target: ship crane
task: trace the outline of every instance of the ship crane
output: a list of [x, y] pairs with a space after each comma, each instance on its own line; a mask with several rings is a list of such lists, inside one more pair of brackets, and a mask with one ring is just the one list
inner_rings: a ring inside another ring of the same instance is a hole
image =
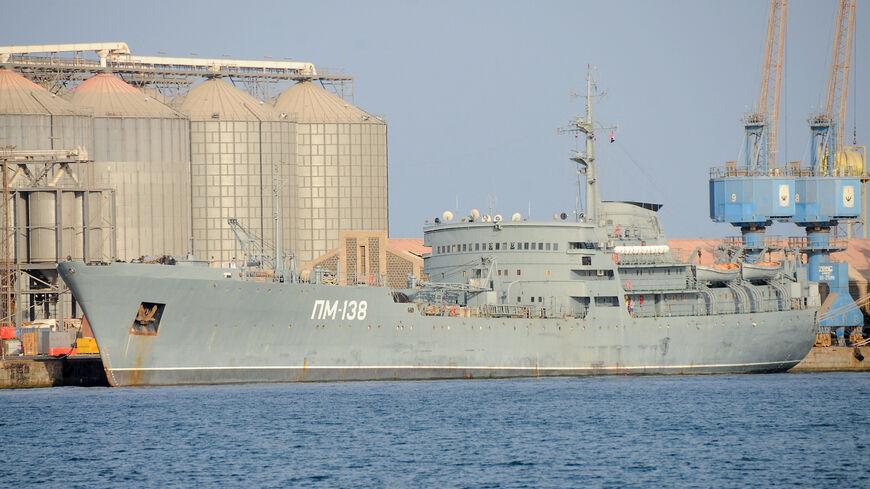
[[272, 256], [266, 251], [261, 241], [240, 224], [236, 218], [229, 218], [227, 222], [240, 245], [242, 249], [242, 266], [246, 268], [266, 268], [271, 267], [273, 260]]
[[281, 247], [282, 239], [281, 231], [282, 225], [281, 200], [281, 194], [280, 190], [282, 182], [278, 165], [273, 165], [273, 186], [272, 191], [274, 206], [274, 232], [275, 252], [274, 256], [267, 251], [261, 239], [255, 236], [250, 232], [235, 218], [229, 218], [227, 222], [240, 245], [243, 253], [242, 268], [255, 268], [263, 270], [272, 269], [274, 280], [280, 282], [288, 281], [295, 282], [297, 278], [295, 266], [295, 256], [291, 253], [284, 253]]

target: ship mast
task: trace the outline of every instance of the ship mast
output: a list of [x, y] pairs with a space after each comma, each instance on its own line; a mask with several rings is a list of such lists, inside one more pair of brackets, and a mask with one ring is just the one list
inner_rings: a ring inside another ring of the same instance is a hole
[[[582, 133], [585, 137], [585, 151], [574, 151], [570, 159], [578, 164], [578, 174], [586, 174], [586, 221], [594, 223], [598, 221], [601, 204], [595, 173], [595, 129], [592, 108], [592, 68], [587, 64], [585, 118], [581, 116], [572, 121], [567, 128], [559, 129], [559, 133]], [[600, 129], [615, 129], [614, 126]]]
[[586, 148], [585, 158], [578, 154], [571, 159], [579, 163], [584, 163], [586, 167], [586, 194], [588, 218], [592, 222], [597, 222], [597, 214], [600, 201], [595, 173], [594, 138], [594, 122], [591, 103], [592, 97], [591, 88], [592, 84], [591, 79], [591, 68], [587, 69], [586, 86], [586, 124], [578, 124], [577, 127], [585, 134], [586, 138], [585, 144]]

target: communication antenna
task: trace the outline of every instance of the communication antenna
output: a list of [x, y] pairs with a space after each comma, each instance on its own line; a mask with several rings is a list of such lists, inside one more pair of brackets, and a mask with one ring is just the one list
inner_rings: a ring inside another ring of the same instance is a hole
[[494, 215], [495, 210], [497, 207], [497, 197], [493, 194], [488, 194], [487, 197], [487, 203], [489, 211], [490, 216]]

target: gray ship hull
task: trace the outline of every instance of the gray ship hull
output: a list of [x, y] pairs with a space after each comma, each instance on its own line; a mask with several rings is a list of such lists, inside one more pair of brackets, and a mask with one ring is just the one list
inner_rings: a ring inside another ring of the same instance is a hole
[[[110, 264], [96, 267], [69, 261], [57, 267], [80, 303], [97, 340], [109, 381], [112, 386], [356, 380], [404, 380], [636, 374], [752, 373], [785, 371], [801, 361], [813, 345], [816, 308], [742, 314], [633, 318], [619, 308], [578, 318], [502, 318], [427, 316], [414, 303], [395, 303], [390, 289], [379, 287], [253, 282], [240, 279], [238, 271], [183, 265]], [[143, 304], [161, 304], [159, 326], [154, 334], [139, 334], [131, 328]]]

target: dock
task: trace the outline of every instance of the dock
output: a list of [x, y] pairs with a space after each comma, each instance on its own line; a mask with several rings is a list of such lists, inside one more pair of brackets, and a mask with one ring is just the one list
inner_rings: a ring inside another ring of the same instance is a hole
[[33, 356], [7, 357], [0, 360], [0, 388], [23, 388], [69, 386], [92, 387], [109, 387], [108, 381], [99, 355], [91, 354], [83, 354], [68, 356]]
[[828, 347], [814, 347], [800, 363], [788, 371], [790, 372], [829, 372], [858, 371], [870, 371], [870, 347], [844, 346], [832, 346]]

